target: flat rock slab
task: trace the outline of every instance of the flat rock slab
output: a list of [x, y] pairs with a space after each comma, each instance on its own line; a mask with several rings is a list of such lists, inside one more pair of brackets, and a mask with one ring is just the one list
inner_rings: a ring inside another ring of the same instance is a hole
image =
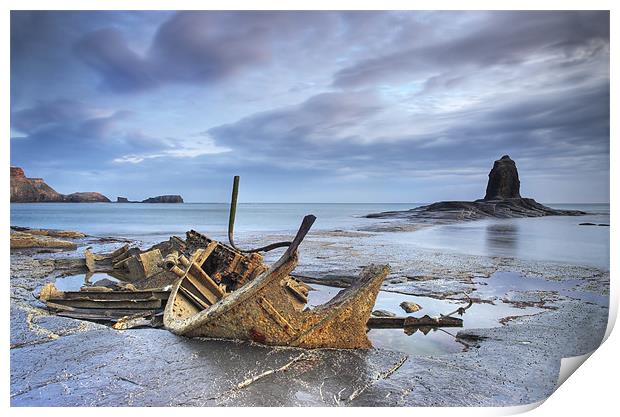
[[462, 353], [437, 356], [412, 357], [388, 379], [380, 380], [356, 399], [354, 406], [507, 406], [529, 404], [545, 399], [555, 391], [561, 358], [582, 355], [598, 348], [605, 333], [607, 309], [596, 305], [571, 302], [561, 302], [558, 310], [537, 315], [521, 317], [508, 325], [494, 328], [465, 330], [458, 333], [458, 339], [472, 347]]
[[393, 219], [405, 219], [409, 221], [417, 221], [421, 223], [436, 224], [442, 224], [487, 218], [517, 218], [551, 216], [578, 216], [588, 214], [582, 211], [572, 210], [560, 210], [545, 206], [529, 198], [508, 198], [510, 199], [466, 201], [444, 201], [403, 211], [393, 211], [367, 214], [366, 218]]
[[298, 405], [328, 405], [345, 404], [375, 383], [388, 376], [406, 360], [406, 355], [396, 352], [373, 350], [309, 350], [286, 348], [275, 348], [246, 343], [217, 340], [187, 339], [162, 330], [148, 329], [122, 331], [101, 328], [59, 338], [43, 344], [11, 349], [11, 406], [203, 406], [226, 405], [259, 406]]

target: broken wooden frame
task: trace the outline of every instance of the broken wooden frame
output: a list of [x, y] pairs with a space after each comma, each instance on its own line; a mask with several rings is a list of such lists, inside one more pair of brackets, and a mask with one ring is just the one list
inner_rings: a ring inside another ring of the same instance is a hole
[[[223, 295], [214, 303], [205, 308], [187, 296], [187, 288], [197, 288], [196, 281], [201, 280], [202, 287], [211, 287], [209, 273], [198, 267], [206, 253], [198, 253], [196, 262], [192, 262], [182, 279], [173, 286], [169, 300], [164, 311], [164, 326], [172, 332], [189, 337], [212, 337], [255, 341], [263, 344], [293, 346], [311, 348], [323, 347], [338, 348], [370, 348], [371, 344], [366, 334], [366, 324], [380, 287], [389, 270], [387, 266], [370, 266], [365, 269], [358, 280], [350, 287], [342, 291], [328, 303], [309, 309], [305, 309], [304, 294], [300, 291], [291, 291], [294, 285], [289, 274], [297, 265], [297, 249], [315, 221], [315, 216], [309, 215], [304, 218], [296, 235], [283, 255], [268, 270], [261, 273], [245, 285], [229, 294]], [[217, 294], [210, 290], [212, 296]]]

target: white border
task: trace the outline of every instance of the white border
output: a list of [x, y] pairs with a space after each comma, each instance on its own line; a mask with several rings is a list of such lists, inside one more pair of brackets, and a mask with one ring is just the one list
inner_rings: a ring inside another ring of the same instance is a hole
[[[611, 74], [617, 73], [618, 17], [612, 1], [534, 1], [530, 0], [478, 1], [421, 1], [384, 0], [380, 2], [305, 0], [293, 3], [281, 0], [257, 2], [230, 0], [226, 2], [202, 2], [190, 0], [106, 0], [91, 1], [64, 0], [52, 2], [41, 0], [6, 0], [2, 2], [3, 10], [0, 20], [3, 36], [0, 46], [3, 59], [2, 82], [4, 96], [0, 118], [5, 135], [2, 142], [3, 150], [0, 155], [5, 168], [9, 165], [9, 92], [10, 25], [9, 10], [46, 9], [69, 10], [93, 10], [116, 9], [122, 10], [235, 9], [278, 9], [325, 10], [348, 9], [380, 10], [387, 9], [448, 10], [542, 10], [587, 9], [611, 10]], [[375, 415], [385, 412], [399, 414], [421, 413], [444, 416], [457, 414], [461, 416], [502, 415], [524, 412], [533, 408], [532, 415], [544, 415], [548, 413], [574, 415], [593, 413], [607, 415], [618, 403], [615, 387], [618, 374], [618, 353], [620, 345], [618, 332], [610, 333], [616, 318], [618, 305], [617, 285], [612, 277], [612, 294], [610, 302], [610, 317], [607, 333], [608, 339], [577, 372], [575, 377], [570, 378], [540, 407], [536, 405], [502, 408], [430, 408], [350, 409], [324, 408], [320, 410], [307, 408], [241, 409], [221, 408], [213, 411], [219, 413], [268, 413], [272, 415], [307, 415], [344, 413]], [[2, 176], [5, 191], [2, 195], [2, 253], [4, 277], [2, 281], [3, 299], [5, 316], [3, 332], [4, 346], [9, 346], [9, 278], [9, 241], [10, 207], [8, 199], [9, 175]], [[77, 415], [86, 412], [83, 408], [72, 409], [46, 408], [15, 408], [6, 410], [11, 414], [28, 415]], [[618, 253], [618, 238], [614, 231], [618, 193], [612, 186], [611, 191], [612, 222], [611, 253]], [[1, 380], [5, 395], [1, 398], [5, 407], [9, 408], [9, 355], [6, 351], [2, 363], [5, 378]], [[611, 140], [611, 184], [618, 184], [618, 156], [615, 142]], [[115, 408], [112, 412], [121, 414], [142, 415], [171, 411], [140, 408]], [[173, 411], [202, 416], [210, 410], [192, 408]], [[104, 408], [88, 409], [89, 414], [106, 416], [111, 410]], [[617, 98], [612, 87], [612, 116], [617, 106]], [[615, 272], [618, 261], [612, 256], [610, 260], [610, 269]], [[611, 117], [611, 138], [615, 131], [614, 117]]]

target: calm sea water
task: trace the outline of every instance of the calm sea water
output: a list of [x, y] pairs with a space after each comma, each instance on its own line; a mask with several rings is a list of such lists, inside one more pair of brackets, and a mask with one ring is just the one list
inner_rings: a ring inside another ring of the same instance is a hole
[[394, 234], [378, 238], [395, 244], [477, 255], [506, 257], [542, 261], [551, 261], [592, 266], [608, 270], [610, 254], [610, 227], [602, 226], [579, 226], [580, 223], [610, 224], [609, 204], [554, 204], [553, 208], [581, 210], [590, 213], [584, 216], [551, 216], [532, 218], [506, 219], [490, 219], [447, 225], [436, 226], [416, 231]]
[[[152, 235], [162, 235], [181, 234], [190, 229], [206, 232], [213, 234], [226, 232], [228, 224], [229, 205], [220, 203], [148, 204], [57, 203], [19, 204], [12, 203], [11, 208], [11, 225], [63, 229], [72, 229], [95, 235], [111, 235], [129, 237], [142, 237]], [[405, 210], [420, 204], [291, 204], [240, 203], [237, 208], [235, 231], [242, 232], [268, 232], [297, 230], [304, 215], [313, 213], [317, 218], [312, 230], [325, 230], [337, 228], [352, 228], [369, 224], [372, 220], [363, 218], [364, 214], [390, 210]]]
[[[552, 216], [539, 218], [486, 220], [432, 227], [414, 232], [384, 233], [376, 237], [384, 243], [444, 250], [476, 255], [505, 256], [527, 259], [558, 261], [609, 268], [609, 227], [595, 226], [578, 226], [581, 222], [609, 223], [609, 204], [581, 204], [563, 205], [553, 204], [555, 208], [578, 209], [592, 214], [576, 217]], [[186, 230], [195, 229], [216, 237], [225, 235], [228, 221], [228, 204], [206, 203], [164, 204], [100, 204], [95, 203], [65, 204], [61, 203], [15, 204], [11, 205], [11, 225], [47, 228], [77, 230], [96, 236], [120, 236], [150, 242], [166, 239], [172, 234], [183, 235]], [[295, 232], [304, 214], [314, 214], [318, 218], [312, 230], [355, 229], [373, 224], [380, 220], [363, 218], [364, 214], [392, 210], [407, 210], [421, 203], [395, 204], [238, 204], [235, 232], [241, 238], [245, 234], [265, 232]]]

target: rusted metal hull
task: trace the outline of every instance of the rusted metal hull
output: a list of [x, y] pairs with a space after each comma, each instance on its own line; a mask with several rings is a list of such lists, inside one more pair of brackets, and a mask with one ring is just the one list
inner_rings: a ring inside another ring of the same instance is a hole
[[387, 266], [371, 266], [366, 268], [354, 285], [341, 291], [334, 299], [323, 305], [310, 309], [300, 309], [286, 285], [288, 274], [296, 265], [296, 256], [292, 262], [280, 268], [272, 268], [241, 288], [208, 308], [193, 314], [186, 314], [187, 306], [180, 293], [185, 277], [174, 285], [164, 312], [164, 326], [172, 332], [189, 337], [209, 337], [248, 340], [270, 345], [280, 345], [310, 348], [328, 347], [333, 348], [370, 348], [371, 344], [367, 336], [367, 322], [381, 285], [390, 270]]
[[[197, 249], [183, 270], [177, 272], [182, 277], [173, 286], [164, 314], [164, 326], [172, 332], [189, 337], [209, 337], [248, 340], [270, 345], [279, 345], [312, 348], [326, 347], [335, 348], [370, 348], [371, 344], [367, 336], [367, 322], [381, 285], [390, 270], [387, 266], [371, 266], [366, 268], [354, 285], [342, 291], [328, 303], [311, 309], [305, 308], [307, 293], [303, 284], [288, 275], [297, 265], [297, 248], [315, 220], [315, 216], [305, 216], [297, 234], [280, 259], [267, 270], [255, 264], [250, 275], [243, 285], [228, 293], [221, 283], [223, 278], [236, 272], [221, 273], [221, 268], [214, 268], [210, 258], [226, 248], [240, 254], [238, 250], [210, 240], [206, 249]], [[243, 255], [237, 265], [244, 261], [249, 264], [255, 254]], [[222, 279], [213, 279], [219, 275]]]

